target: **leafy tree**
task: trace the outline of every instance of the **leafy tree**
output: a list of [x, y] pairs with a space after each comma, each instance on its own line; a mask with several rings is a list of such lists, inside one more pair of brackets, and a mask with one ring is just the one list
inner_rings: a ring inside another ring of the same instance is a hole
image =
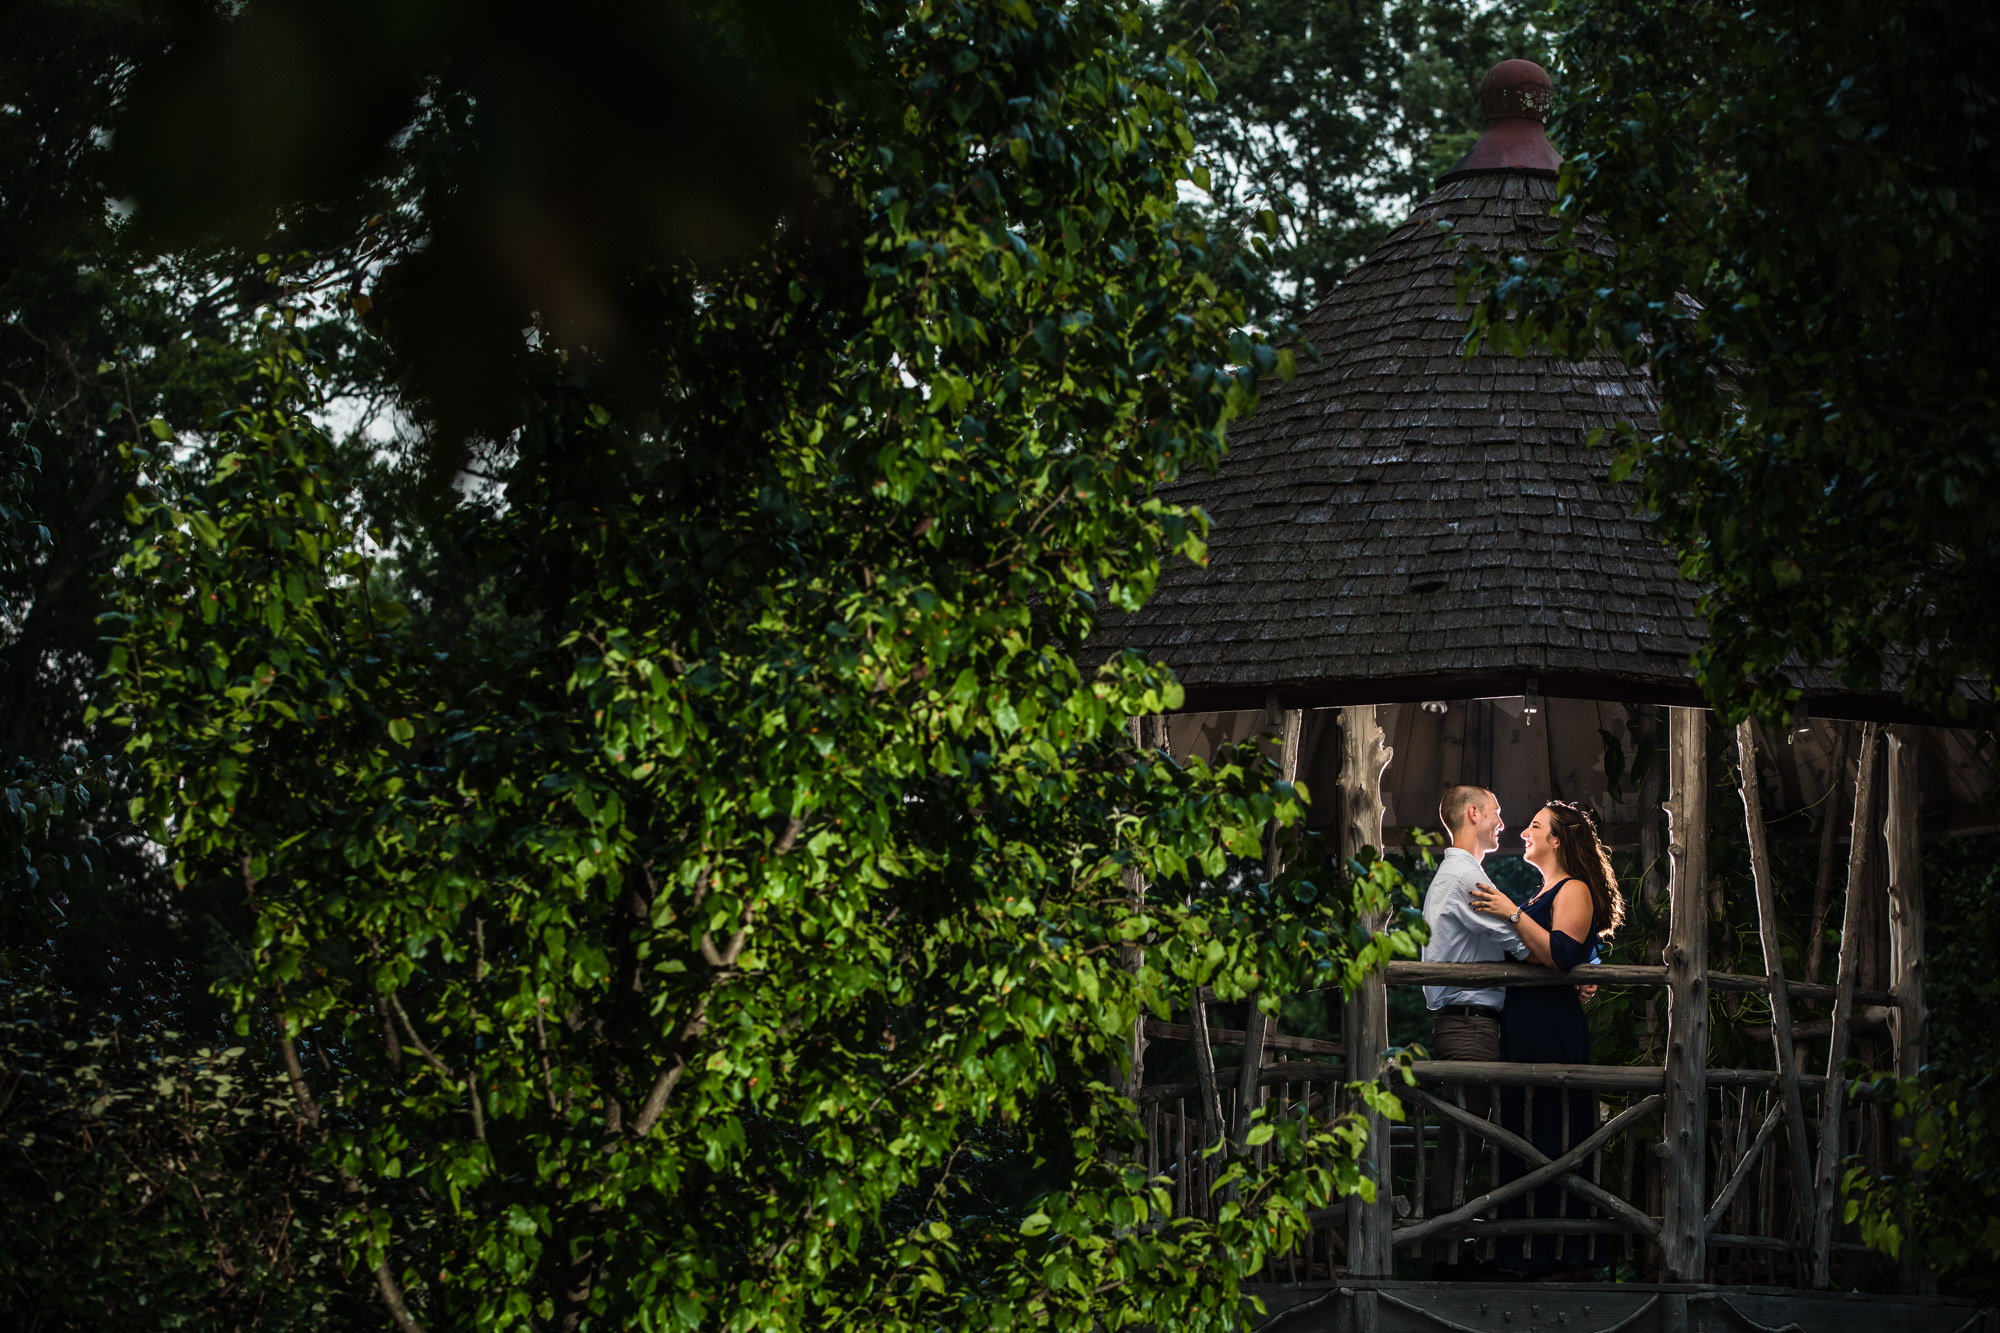
[[[125, 813], [104, 801], [113, 781], [105, 754], [81, 725], [102, 661], [96, 617], [104, 607], [95, 580], [110, 569], [125, 543], [123, 504], [129, 478], [116, 452], [119, 437], [160, 409], [192, 417], [184, 342], [170, 326], [169, 305], [132, 276], [133, 262], [109, 213], [94, 134], [108, 122], [117, 62], [151, 50], [162, 34], [141, 12], [114, 6], [76, 20], [48, 6], [24, 5], [8, 13], [2, 78], [9, 91], [0, 119], [0, 432], [0, 779], [6, 782], [0, 848], [0, 953], [45, 946], [53, 933], [79, 943], [65, 984], [103, 989], [112, 915], [98, 899], [116, 858], [120, 878], [143, 885], [147, 877], [117, 837]], [[51, 903], [67, 908], [67, 930], [58, 930]], [[167, 349], [154, 359], [139, 355], [142, 344]]]
[[[635, 275], [653, 375], [599, 378], [581, 349], [520, 352], [516, 428], [490, 441], [492, 491], [439, 519], [435, 542], [491, 589], [494, 607], [445, 624], [399, 603], [323, 432], [308, 297], [273, 313], [262, 367], [211, 437], [155, 427], [129, 454], [150, 490], [122, 576], [113, 661], [146, 821], [188, 888], [240, 892], [256, 914], [248, 966], [222, 980], [247, 1030], [272, 1022], [296, 1106], [344, 1194], [338, 1229], [398, 1324], [485, 1327], [1233, 1326], [1242, 1282], [1338, 1193], [1373, 1190], [1355, 1166], [1361, 1124], [1268, 1106], [1240, 1146], [1275, 1145], [1264, 1164], [1239, 1156], [1218, 1222], [1161, 1221], [1165, 1196], [1129, 1166], [1131, 1107], [1114, 1095], [1133, 1021], [1203, 983], [1234, 999], [1350, 982], [1413, 937], [1354, 925], [1408, 900], [1383, 862], [1353, 879], [1321, 864], [1216, 890], [1227, 857], [1256, 857], [1269, 824], [1296, 820], [1301, 801], [1250, 748], [1202, 765], [1132, 752], [1127, 720], [1179, 702], [1169, 674], [1128, 655], [1089, 673], [1077, 661], [1099, 600], [1136, 605], [1168, 554], [1200, 555], [1202, 520], [1153, 498], [1156, 483], [1220, 458], [1224, 426], [1280, 357], [1237, 331], [1243, 311], [1205, 276], [1202, 237], [1176, 218], [1192, 66], [1134, 58], [1135, 15], [1119, 5], [919, 4], [872, 9], [854, 96], [822, 99], [810, 114], [813, 198], [728, 261], [671, 260]], [[1020, 1211], [963, 1190], [1001, 1144], [1034, 1158], [1054, 1185]]]
[[1636, 470], [1688, 575], [1706, 588], [1711, 637], [1697, 659], [1706, 692], [1724, 713], [1782, 715], [1796, 696], [1801, 666], [1835, 665], [1852, 688], [1899, 685], [1915, 703], [1964, 719], [1963, 677], [2000, 681], [2000, 613], [1994, 557], [2000, 549], [2000, 424], [1992, 385], [1994, 266], [1989, 242], [2000, 208], [1993, 167], [2000, 102], [1985, 62], [2000, 16], [1980, 3], [1670, 4], [1647, 0], [1565, 0], [1559, 11], [1563, 78], [1556, 138], [1569, 147], [1559, 212], [1566, 244], [1586, 217], [1601, 221], [1615, 245], [1562, 248], [1560, 262], [1489, 273], [1478, 325], [1497, 343], [1539, 340], [1580, 357], [1600, 345], [1650, 369], [1661, 396], [1661, 433], [1623, 439], [1621, 469]]
[[1954, 1291], [1989, 1304], [2000, 1297], [1994, 1266], [2000, 1259], [2000, 1155], [1994, 1151], [1995, 1077], [2000, 1068], [2000, 1031], [1992, 1021], [2000, 991], [1990, 963], [2000, 945], [2000, 835], [1942, 839], [1926, 846], [1924, 870], [1927, 919], [1934, 923], [1926, 945], [1928, 1023], [1925, 1068], [1918, 1080], [1881, 1080], [1874, 1094], [1891, 1105], [1905, 1155], [1879, 1177], [1851, 1168], [1842, 1179], [1848, 1218], [1859, 1222], [1866, 1241], [1886, 1253], [1934, 1269]]
[[1850, 1162], [1841, 1179], [1844, 1220], [1857, 1223], [1864, 1242], [1888, 1256], [1933, 1269], [1960, 1293], [1985, 1301], [1994, 1298], [1993, 1266], [2000, 1257], [2000, 1163], [1994, 1152], [1994, 1075], [1990, 1068], [1973, 1072], [1933, 1071], [1930, 1077], [1905, 1079], [1889, 1076], [1874, 1080], [1871, 1094], [1888, 1105], [1898, 1130], [1901, 1159], [1877, 1170], [1859, 1161]]
[[0, 1323], [38, 1330], [183, 1323], [237, 1327], [327, 1327], [326, 1283], [292, 1284], [307, 1257], [332, 1265], [337, 1251], [298, 1239], [296, 1213], [318, 1170], [298, 1144], [293, 1115], [256, 1094], [275, 1067], [254, 1050], [224, 1054], [227, 1010], [207, 987], [248, 927], [242, 902], [196, 892], [178, 898], [128, 813], [131, 770], [86, 710], [106, 698], [102, 628], [108, 578], [130, 540], [125, 507], [136, 475], [124, 452], [161, 413], [203, 428], [234, 395], [233, 377], [251, 363], [238, 342], [243, 303], [267, 289], [222, 278], [210, 253], [163, 256], [144, 247], [111, 200], [108, 136], [132, 68], [155, 58], [182, 32], [177, 15], [155, 5], [19, 4], [0, 23], [0, 396], [0, 1006], [0, 1193]]
[[[0, 16], [0, 81], [8, 90], [0, 115], [0, 785], [0, 968], [65, 994], [185, 1026], [216, 1018], [205, 985], [216, 959], [209, 927], [241, 925], [240, 905], [184, 899], [169, 908], [166, 882], [127, 813], [129, 773], [113, 754], [116, 739], [84, 721], [87, 708], [105, 697], [102, 629], [108, 580], [129, 539], [125, 504], [136, 474], [124, 453], [160, 415], [202, 431], [235, 398], [235, 381], [252, 363], [256, 309], [274, 293], [256, 270], [211, 247], [162, 253], [136, 232], [122, 204], [109, 145], [135, 69], [145, 69], [189, 35], [183, 11], [150, 4], [23, 3]], [[345, 339], [325, 368], [346, 390], [376, 372], [357, 343]]]
[[1149, 16], [1149, 37], [1159, 48], [1187, 44], [1212, 81], [1213, 93], [1190, 106], [1198, 166], [1193, 180], [1205, 192], [1195, 210], [1216, 240], [1217, 278], [1244, 291], [1252, 319], [1268, 329], [1298, 320], [1434, 186], [1435, 179], [1469, 149], [1480, 127], [1476, 88], [1485, 72], [1502, 58], [1538, 55], [1540, 46], [1527, 17], [1535, 7], [1523, 0], [1477, 5], [1461, 0], [1346, 0], [1331, 4], [1292, 0], [1164, 0]]

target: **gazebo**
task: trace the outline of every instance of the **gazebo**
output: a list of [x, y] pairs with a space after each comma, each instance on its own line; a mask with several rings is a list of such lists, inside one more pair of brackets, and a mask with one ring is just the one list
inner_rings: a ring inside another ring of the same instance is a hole
[[[1992, 1314], [1937, 1297], [1923, 1273], [1896, 1273], [1888, 1295], [1831, 1294], [1874, 1258], [1839, 1225], [1836, 1166], [1845, 1155], [1894, 1152], [1881, 1113], [1839, 1094], [1849, 1055], [1908, 1073], [1921, 1063], [1925, 1024], [1920, 836], [1985, 829], [1977, 797], [1992, 778], [1970, 737], [1912, 714], [1890, 691], [1855, 693], [1818, 674], [1790, 728], [1743, 724], [1733, 734], [1764, 956], [1710, 968], [1707, 853], [1710, 725], [1688, 663], [1704, 632], [1696, 595], [1590, 434], [1623, 422], [1656, 426], [1650, 380], [1615, 358], [1465, 356], [1460, 246], [1548, 251], [1558, 158], [1542, 129], [1552, 85], [1538, 65], [1510, 59], [1482, 83], [1486, 133], [1425, 201], [1308, 316], [1298, 378], [1266, 392], [1218, 475], [1184, 479], [1163, 494], [1213, 516], [1207, 567], [1176, 565], [1141, 612], [1106, 620], [1101, 642], [1140, 650], [1174, 667], [1186, 689], [1186, 711], [1143, 724], [1140, 742], [1184, 755], [1267, 735], [1284, 771], [1314, 792], [1311, 821], [1349, 853], [1406, 846], [1411, 829], [1434, 827], [1439, 788], [1455, 781], [1490, 786], [1514, 812], [1554, 795], [1592, 805], [1610, 842], [1637, 855], [1646, 900], [1666, 903], [1668, 936], [1649, 965], [1580, 967], [1567, 982], [1665, 989], [1664, 1060], [1648, 1067], [1419, 1063], [1401, 1126], [1374, 1122], [1368, 1167], [1385, 1188], [1331, 1212], [1305, 1251], [1273, 1264], [1261, 1295], [1285, 1329], [1833, 1330], [1899, 1324], [1911, 1333], [1994, 1329]], [[1342, 1006], [1339, 1042], [1275, 1032], [1252, 1007], [1239, 1032], [1212, 1025], [1207, 996], [1193, 996], [1187, 1023], [1146, 1022], [1133, 1061], [1150, 1167], [1174, 1179], [1177, 1211], [1212, 1211], [1210, 1146], [1249, 1109], [1275, 1097], [1310, 1114], [1341, 1109], [1345, 1081], [1377, 1072], [1388, 1040], [1388, 988], [1456, 978], [1534, 985], [1563, 981], [1545, 968], [1394, 963]], [[1435, 1241], [1481, 1244], [1524, 1230], [1581, 1232], [1641, 1282], [1544, 1284], [1431, 1281], [1409, 1274]], [[1817, 913], [1826, 916], [1832, 866], [1844, 855], [1848, 875], [1834, 980], [1787, 978], [1778, 948], [1769, 837], [1811, 837], [1821, 848]], [[1554, 1162], [1450, 1095], [1466, 1081], [1594, 1089], [1603, 1128]], [[1770, 1009], [1768, 1066], [1714, 1069], [1708, 1060], [1710, 992], [1761, 996]], [[1442, 1213], [1426, 1208], [1445, 1133], [1517, 1152], [1531, 1169], [1509, 1186], [1478, 1158]], [[1495, 1205], [1549, 1179], [1591, 1202], [1591, 1218], [1501, 1220]], [[1146, 1048], [1178, 1041], [1191, 1051], [1194, 1078], [1147, 1082]], [[1238, 1067], [1217, 1073], [1217, 1046], [1243, 1050]]]

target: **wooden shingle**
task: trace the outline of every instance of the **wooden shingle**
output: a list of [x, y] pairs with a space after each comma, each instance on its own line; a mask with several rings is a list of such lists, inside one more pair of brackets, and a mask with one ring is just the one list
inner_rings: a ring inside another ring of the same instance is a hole
[[1604, 356], [1571, 363], [1538, 353], [1518, 358], [1461, 353], [1467, 319], [1456, 285], [1461, 243], [1547, 250], [1556, 191], [1549, 174], [1493, 172], [1449, 178], [1305, 320], [1298, 377], [1268, 387], [1257, 410], [1231, 431], [1231, 454], [1218, 473], [1181, 479], [1162, 496], [1204, 509], [1214, 521], [1206, 569], [1176, 560], [1140, 613], [1108, 617], [1097, 640], [1104, 648], [1133, 647], [1170, 664], [1190, 691], [1189, 708], [1257, 707], [1274, 694], [1295, 705], [1523, 692], [1532, 677], [1541, 691], [1570, 697], [1694, 703], [1690, 657], [1703, 632], [1695, 593], [1639, 508], [1636, 487], [1610, 481], [1611, 450], [1585, 444], [1590, 432], [1630, 422], [1643, 432], [1657, 429], [1656, 401], [1647, 375]]

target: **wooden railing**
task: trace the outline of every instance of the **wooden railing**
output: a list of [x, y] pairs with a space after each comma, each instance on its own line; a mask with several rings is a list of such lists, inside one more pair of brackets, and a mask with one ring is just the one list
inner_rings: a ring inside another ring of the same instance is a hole
[[[1430, 1263], [1493, 1263], [1500, 1239], [1514, 1235], [1589, 1235], [1589, 1265], [1627, 1265], [1635, 1274], [1660, 1268], [1664, 1199], [1673, 1179], [1662, 1119], [1667, 1070], [1655, 1065], [1561, 1065], [1420, 1059], [1412, 1062], [1416, 1088], [1390, 1078], [1405, 1114], [1388, 1132], [1388, 1208], [1392, 1251], [1427, 1274]], [[1705, 1069], [1706, 1175], [1714, 1184], [1701, 1203], [1707, 1269], [1741, 1282], [1810, 1285], [1810, 1236], [1800, 1229], [1801, 1204], [1778, 1152], [1785, 1118], [1781, 1078], [1773, 1069]], [[1240, 1067], [1223, 1066], [1210, 1074], [1211, 1102], [1199, 1076], [1144, 1087], [1139, 1096], [1147, 1171], [1167, 1178], [1176, 1216], [1213, 1218], [1223, 1198], [1213, 1188], [1230, 1160], [1224, 1144], [1240, 1110]], [[1348, 1063], [1342, 1043], [1268, 1032], [1255, 1083], [1267, 1114], [1330, 1119], [1350, 1108]], [[1559, 1140], [1573, 1146], [1553, 1159], [1534, 1146], [1534, 1096], [1522, 1098], [1523, 1133], [1511, 1133], [1495, 1119], [1466, 1110], [1466, 1090], [1539, 1087], [1594, 1093], [1601, 1125], [1581, 1138], [1564, 1125]], [[1271, 1263], [1271, 1281], [1312, 1281], [1348, 1272], [1348, 1207], [1343, 1203], [1315, 1217], [1320, 1225], [1303, 1248]], [[1492, 982], [1492, 968], [1391, 965], [1395, 985]], [[1588, 1206], [1588, 1217], [1536, 1217], [1536, 1191], [1552, 1182]], [[1664, 985], [1660, 969], [1604, 969], [1592, 969], [1596, 985]], [[1147, 1022], [1149, 1043], [1189, 1043], [1192, 1023]], [[1511, 1181], [1500, 1180], [1499, 1148], [1517, 1156], [1525, 1169]], [[1211, 1047], [1241, 1047], [1243, 1031], [1211, 1029]], [[1825, 1075], [1797, 1075], [1801, 1095], [1821, 1097]], [[1863, 1148], [1856, 1122], [1842, 1136], [1842, 1156]], [[1499, 1217], [1509, 1199], [1526, 1199], [1526, 1217]], [[1253, 1166], [1268, 1162], [1268, 1146], [1245, 1150]], [[1861, 1248], [1836, 1240], [1835, 1251]]]
[[[1386, 965], [1386, 982], [1393, 985], [1450, 985], [1458, 987], [1588, 985], [1623, 986], [1667, 986], [1667, 968], [1660, 966], [1585, 964], [1563, 974], [1538, 965], [1521, 963], [1455, 964], [1396, 961]], [[1708, 987], [1714, 991], [1769, 994], [1771, 981], [1765, 976], [1712, 971], [1706, 974]], [[1829, 1002], [1838, 998], [1839, 987], [1787, 980], [1785, 990], [1790, 999]], [[1853, 1004], [1890, 1006], [1898, 1002], [1889, 992], [1853, 990]]]
[[[1405, 1118], [1388, 1129], [1384, 1196], [1390, 1252], [1422, 1273], [1433, 1263], [1492, 1263], [1505, 1236], [1589, 1236], [1588, 1263], [1657, 1272], [1663, 1265], [1665, 1201], [1678, 1174], [1663, 1122], [1666, 1067], [1416, 1060], [1409, 1065], [1418, 1085], [1388, 1079], [1403, 1104]], [[1785, 1128], [1784, 1077], [1774, 1069], [1703, 1069], [1705, 1191], [1699, 1214], [1706, 1269], [1741, 1282], [1811, 1285], [1811, 1238], [1792, 1174], [1784, 1170], [1779, 1149]], [[1193, 1076], [1144, 1086], [1139, 1094], [1147, 1168], [1167, 1179], [1176, 1215], [1213, 1218], [1222, 1201], [1214, 1186], [1228, 1163], [1227, 1140], [1241, 1122], [1242, 1065], [1215, 1067], [1215, 1048], [1243, 1047], [1250, 1033], [1208, 1025], [1146, 1021], [1149, 1043], [1193, 1043], [1197, 1027], [1207, 1028], [1206, 1068]], [[1269, 1031], [1263, 1033], [1253, 1085], [1268, 1114], [1332, 1118], [1352, 1108], [1346, 1043]], [[1563, 976], [1524, 964], [1390, 964], [1384, 984], [1666, 986], [1665, 967], [1588, 966]], [[1486, 1117], [1466, 1109], [1468, 1089], [1538, 1088], [1594, 1093], [1600, 1124], [1580, 1137], [1565, 1122], [1559, 1140], [1572, 1146], [1552, 1159], [1533, 1142], [1533, 1096], [1523, 1097], [1521, 1134], [1499, 1125], [1497, 1095]], [[1276, 1282], [1329, 1278], [1348, 1270], [1349, 1205], [1326, 1209], [1309, 1243], [1273, 1263], [1267, 1277]], [[1588, 1207], [1588, 1216], [1535, 1216], [1536, 1191], [1552, 1182]], [[1710, 985], [1721, 991], [1769, 992], [1764, 977], [1711, 972]], [[1796, 1000], [1834, 999], [1837, 988], [1792, 982], [1785, 987]], [[1848, 1121], [1841, 1135], [1841, 1157], [1864, 1148], [1858, 1121]], [[1801, 1096], [1823, 1097], [1827, 1076], [1795, 1074]], [[1518, 1156], [1525, 1169], [1511, 1181], [1501, 1179], [1499, 1150]], [[1525, 1200], [1527, 1217], [1499, 1216], [1509, 1200]], [[1849, 998], [1891, 1007], [1895, 997], [1857, 992]], [[1254, 1165], [1268, 1161], [1269, 1146], [1244, 1150]], [[1858, 1244], [1834, 1241], [1834, 1251], [1859, 1250]]]
[[[1491, 1258], [1497, 1238], [1527, 1234], [1587, 1234], [1595, 1263], [1611, 1256], [1668, 1281], [1737, 1280], [1832, 1285], [1834, 1254], [1862, 1247], [1839, 1239], [1838, 1164], [1854, 1152], [1879, 1161], [1896, 1150], [1880, 1111], [1852, 1115], [1839, 1072], [1858, 1027], [1889, 1031], [1897, 1073], [1913, 1074], [1923, 1055], [1922, 900], [1917, 846], [1915, 750], [1890, 735], [1887, 800], [1878, 803], [1873, 774], [1883, 729], [1865, 724], [1856, 757], [1847, 885], [1863, 886], [1878, 828], [1887, 828], [1891, 992], [1863, 991], [1857, 985], [1862, 893], [1847, 892], [1835, 986], [1785, 978], [1758, 783], [1755, 730], [1746, 722], [1737, 731], [1737, 764], [1765, 976], [1707, 969], [1707, 717], [1700, 709], [1668, 710], [1669, 921], [1662, 966], [1590, 965], [1562, 974], [1532, 965], [1396, 963], [1367, 979], [1342, 1005], [1340, 1042], [1275, 1033], [1254, 1007], [1239, 1031], [1211, 1029], [1206, 993], [1193, 996], [1187, 1024], [1147, 1022], [1140, 1031], [1150, 1042], [1187, 1042], [1194, 1075], [1144, 1085], [1144, 1045], [1134, 1051], [1147, 1166], [1169, 1180], [1176, 1213], [1213, 1217], [1225, 1152], [1242, 1143], [1253, 1111], [1328, 1117], [1360, 1112], [1349, 1085], [1384, 1078], [1389, 985], [1664, 987], [1668, 996], [1660, 1066], [1552, 1065], [1416, 1061], [1416, 1088], [1392, 1078], [1406, 1114], [1394, 1127], [1371, 1115], [1361, 1167], [1380, 1184], [1375, 1201], [1328, 1209], [1308, 1246], [1274, 1265], [1273, 1279], [1394, 1276], [1398, 1260], [1434, 1244], [1472, 1242]], [[1341, 854], [1353, 859], [1382, 844], [1381, 774], [1390, 757], [1371, 704], [1339, 709]], [[1527, 1086], [1591, 1092], [1601, 1126], [1550, 1156], [1490, 1117], [1468, 1112], [1464, 1089]], [[1770, 1069], [1708, 1067], [1710, 992], [1765, 994], [1772, 1018], [1756, 1035], [1771, 1044]], [[1551, 1182], [1588, 1207], [1586, 1216], [1498, 1217], [1496, 1209]], [[1280, 768], [1288, 780], [1298, 776], [1302, 713], [1282, 709]], [[1804, 1074], [1797, 1065], [1805, 1040], [1826, 1040], [1826, 1073]], [[1794, 1026], [1790, 1010], [1797, 1001], [1824, 1005], [1824, 1018]], [[1497, 1152], [1503, 1149], [1525, 1163], [1518, 1179], [1500, 1181]], [[1217, 1069], [1214, 1050], [1234, 1043], [1245, 1053], [1240, 1066]], [[1266, 844], [1267, 865], [1275, 874], [1286, 846], [1274, 828]], [[1440, 1158], [1446, 1135], [1465, 1149]], [[1240, 1150], [1259, 1160], [1270, 1145]]]

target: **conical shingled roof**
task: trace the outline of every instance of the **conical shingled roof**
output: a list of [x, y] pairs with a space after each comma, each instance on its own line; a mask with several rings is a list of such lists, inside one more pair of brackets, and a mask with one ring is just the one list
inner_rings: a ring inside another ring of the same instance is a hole
[[1650, 432], [1657, 412], [1649, 378], [1614, 358], [1568, 363], [1547, 355], [1464, 357], [1454, 236], [1487, 247], [1546, 249], [1553, 229], [1554, 158], [1537, 122], [1528, 135], [1543, 156], [1519, 148], [1530, 117], [1504, 114], [1469, 158], [1310, 314], [1301, 332], [1318, 357], [1301, 356], [1297, 379], [1269, 387], [1254, 415], [1231, 430], [1231, 453], [1217, 475], [1185, 478], [1162, 495], [1204, 508], [1214, 520], [1207, 568], [1176, 560], [1139, 614], [1107, 618], [1103, 638], [1171, 664], [1189, 690], [1189, 709], [1260, 707], [1274, 691], [1291, 706], [1508, 695], [1534, 690], [1567, 697], [1696, 703], [1689, 657], [1703, 631], [1692, 589], [1637, 507], [1636, 488], [1609, 480], [1612, 450], [1585, 445], [1590, 432], [1627, 420]]

